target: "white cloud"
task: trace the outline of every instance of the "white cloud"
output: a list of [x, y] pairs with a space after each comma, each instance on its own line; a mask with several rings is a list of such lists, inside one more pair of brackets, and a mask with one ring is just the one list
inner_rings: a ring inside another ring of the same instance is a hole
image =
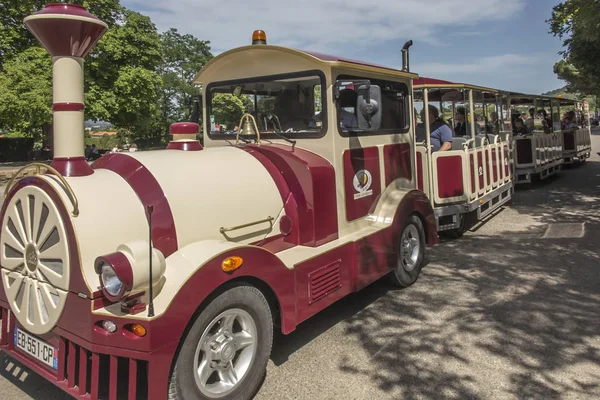
[[476, 31], [477, 24], [487, 21], [506, 19], [523, 10], [526, 0], [389, 0], [368, 2], [363, 0], [306, 0], [302, 1], [276, 0], [251, 1], [229, 0], [214, 1], [194, 0], [165, 1], [161, 0], [123, 0], [124, 5], [150, 16], [161, 32], [174, 26], [184, 33], [190, 33], [203, 40], [210, 40], [214, 53], [250, 43], [252, 32], [256, 29], [266, 30], [269, 43], [320, 51], [329, 51], [349, 46], [356, 48], [370, 46], [389, 40], [401, 42], [410, 38], [433, 43], [437, 34], [447, 29], [467, 29], [471, 32]]
[[546, 53], [532, 53], [528, 54], [506, 54], [478, 58], [472, 57], [459, 63], [430, 63], [414, 64], [414, 69], [421, 76], [447, 80], [457, 82], [462, 82], [494, 88], [529, 93], [536, 93], [557, 88], [562, 85], [553, 72], [552, 66], [558, 60], [556, 54]]
[[533, 65], [540, 63], [541, 56], [537, 55], [503, 54], [505, 55], [491, 56], [478, 58], [474, 57], [467, 62], [459, 63], [424, 63], [414, 67], [419, 74], [424, 76], [431, 75], [439, 78], [453, 76], [457, 74], [486, 73], [492, 73], [498, 71], [506, 71], [506, 69], [519, 69], [524, 66]]

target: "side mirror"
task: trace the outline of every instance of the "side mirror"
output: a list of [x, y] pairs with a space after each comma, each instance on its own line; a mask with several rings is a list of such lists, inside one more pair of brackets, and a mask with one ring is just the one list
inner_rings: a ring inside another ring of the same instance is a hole
[[381, 90], [379, 86], [375, 85], [366, 84], [359, 86], [358, 91], [357, 105], [356, 106], [359, 129], [364, 130], [378, 130], [381, 126]]

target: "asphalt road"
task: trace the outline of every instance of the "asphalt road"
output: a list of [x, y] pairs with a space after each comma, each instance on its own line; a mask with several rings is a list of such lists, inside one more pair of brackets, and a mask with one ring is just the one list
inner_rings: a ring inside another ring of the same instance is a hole
[[[600, 231], [600, 131], [593, 138], [593, 157], [580, 167], [564, 170], [555, 178], [535, 184], [532, 190], [517, 190], [513, 201], [492, 219], [475, 227], [460, 240], [446, 240], [428, 252], [428, 263], [417, 283], [406, 290], [393, 290], [383, 282], [376, 283], [361, 292], [350, 296], [305, 323], [289, 336], [277, 336], [266, 378], [256, 398], [261, 400], [328, 399], [596, 399], [600, 398], [600, 257], [598, 249]], [[68, 399], [61, 392], [4, 356], [0, 356], [0, 398], [5, 399]]]

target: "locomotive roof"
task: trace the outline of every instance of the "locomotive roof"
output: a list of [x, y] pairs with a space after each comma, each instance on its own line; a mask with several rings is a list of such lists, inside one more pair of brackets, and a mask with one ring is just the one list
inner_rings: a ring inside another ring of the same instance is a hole
[[202, 81], [202, 76], [206, 70], [210, 70], [213, 65], [218, 63], [226, 57], [236, 53], [247, 52], [251, 52], [257, 50], [266, 50], [304, 57], [320, 65], [320, 67], [330, 67], [335, 66], [356, 68], [371, 72], [375, 72], [417, 79], [419, 74], [410, 72], [406, 72], [396, 69], [353, 59], [320, 53], [300, 50], [274, 45], [250, 45], [240, 47], [224, 52], [210, 60], [200, 71], [192, 82], [199, 85]]

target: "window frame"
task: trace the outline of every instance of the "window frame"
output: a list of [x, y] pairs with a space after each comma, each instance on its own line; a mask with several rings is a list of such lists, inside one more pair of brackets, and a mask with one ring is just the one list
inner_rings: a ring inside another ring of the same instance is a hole
[[336, 128], [339, 135], [346, 138], [350, 137], [373, 136], [399, 134], [408, 134], [411, 130], [411, 114], [412, 94], [407, 83], [406, 82], [398, 81], [382, 78], [369, 77], [368, 75], [361, 76], [339, 73], [341, 74], [337, 74], [333, 82], [337, 82], [339, 80], [345, 81], [362, 80], [377, 81], [394, 84], [403, 85], [406, 97], [405, 112], [405, 119], [406, 123], [404, 128], [396, 128], [380, 129], [372, 131], [368, 130], [362, 130], [356, 129], [343, 131], [340, 126], [341, 120], [337, 101], [334, 98], [334, 110], [336, 117]]
[[[322, 104], [321, 121], [323, 121], [320, 131], [314, 132], [290, 133], [284, 134], [286, 138], [295, 139], [312, 139], [323, 138], [328, 133], [327, 114], [328, 110], [327, 103], [326, 76], [322, 70], [306, 70], [296, 72], [270, 75], [258, 76], [247, 78], [211, 82], [206, 88], [206, 115], [205, 128], [209, 139], [214, 140], [232, 140], [232, 134], [213, 134], [210, 129], [211, 127], [210, 120], [212, 100], [212, 95], [211, 90], [215, 87], [228, 85], [275, 81], [281, 79], [289, 79], [315, 76], [320, 79], [321, 89], [321, 100]], [[266, 134], [260, 139], [266, 139], [273, 140], [282, 139], [274, 135]]]

